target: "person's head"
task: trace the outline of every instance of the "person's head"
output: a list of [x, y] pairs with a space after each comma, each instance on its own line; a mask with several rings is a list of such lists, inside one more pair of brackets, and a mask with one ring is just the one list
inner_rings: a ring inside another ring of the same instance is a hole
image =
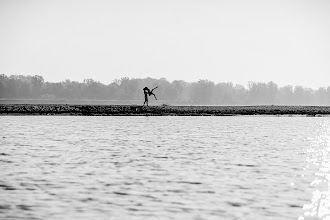
[[149, 90], [148, 87], [144, 87], [146, 88], [143, 88], [143, 90]]

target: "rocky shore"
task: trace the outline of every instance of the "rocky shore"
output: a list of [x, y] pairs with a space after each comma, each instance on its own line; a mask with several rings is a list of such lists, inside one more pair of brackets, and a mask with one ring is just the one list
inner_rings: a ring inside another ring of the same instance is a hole
[[165, 105], [157, 106], [148, 106], [150, 107], [134, 105], [79, 105], [57, 104], [0, 104], [0, 115], [67, 115], [100, 116], [224, 116], [247, 115], [272, 115], [277, 116], [284, 115], [291, 116], [295, 115], [300, 116], [330, 116], [330, 106], [249, 106], [169, 106]]

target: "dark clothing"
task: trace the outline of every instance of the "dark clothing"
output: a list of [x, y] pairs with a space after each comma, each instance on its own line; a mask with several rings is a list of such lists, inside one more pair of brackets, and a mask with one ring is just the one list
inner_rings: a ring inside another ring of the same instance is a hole
[[148, 93], [145, 89], [144, 91], [144, 97], [145, 99], [144, 104], [147, 104], [148, 107]]
[[155, 97], [156, 101], [157, 99], [154, 93], [153, 94], [153, 90], [154, 90], [159, 86], [156, 87], [150, 91], [151, 90], [147, 87], [143, 88], [145, 99], [144, 105], [146, 102], [148, 107], [148, 94], [149, 96], [153, 95]]
[[144, 92], [145, 100], [148, 100], [148, 92], [146, 91]]

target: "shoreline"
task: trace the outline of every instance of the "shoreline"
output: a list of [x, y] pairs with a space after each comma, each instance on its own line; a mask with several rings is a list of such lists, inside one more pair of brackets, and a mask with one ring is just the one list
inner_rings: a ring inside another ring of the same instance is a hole
[[155, 106], [127, 105], [85, 105], [63, 104], [0, 104], [0, 116], [9, 115], [52, 115], [85, 116], [302, 116], [315, 117], [330, 116], [330, 106], [277, 106], [273, 105], [243, 106], [169, 106], [165, 105]]

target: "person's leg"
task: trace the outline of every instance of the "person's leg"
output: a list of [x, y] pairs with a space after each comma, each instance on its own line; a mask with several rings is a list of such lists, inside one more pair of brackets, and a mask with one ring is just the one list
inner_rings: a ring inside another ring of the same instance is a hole
[[157, 99], [156, 96], [154, 96], [156, 95], [150, 92], [149, 95], [149, 96], [153, 95], [157, 101]]
[[146, 104], [148, 105], [148, 93], [144, 92], [144, 94], [145, 100], [143, 105]]
[[154, 88], [151, 90], [151, 93], [153, 93], [153, 89], [154, 91], [158, 86]]

